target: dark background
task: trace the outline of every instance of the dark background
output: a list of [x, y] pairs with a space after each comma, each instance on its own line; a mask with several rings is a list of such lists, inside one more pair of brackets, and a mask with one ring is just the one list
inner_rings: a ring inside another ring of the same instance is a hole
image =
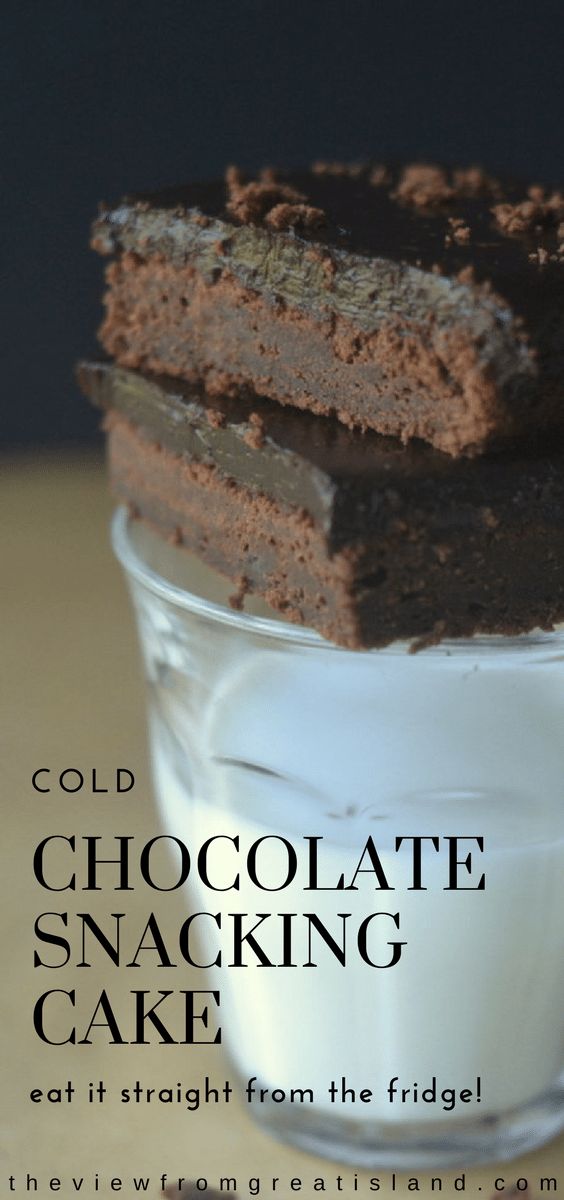
[[4, 444], [82, 441], [95, 437], [97, 418], [79, 396], [73, 380], [73, 361], [95, 350], [95, 330], [100, 318], [101, 262], [87, 249], [89, 224], [100, 199], [111, 201], [127, 191], [221, 173], [228, 161], [251, 167], [264, 163], [305, 164], [315, 158], [409, 157], [483, 163], [491, 169], [558, 183], [564, 181], [564, 4], [562, 0], [534, 5], [502, 0], [464, 4], [451, 0], [211, 0], [3, 0], [0, 28], [4, 129], [1, 236], [3, 268], [2, 430]]

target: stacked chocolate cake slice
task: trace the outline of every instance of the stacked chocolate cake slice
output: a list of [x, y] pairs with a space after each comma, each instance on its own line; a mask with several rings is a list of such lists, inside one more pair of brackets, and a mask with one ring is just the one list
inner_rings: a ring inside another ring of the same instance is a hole
[[350, 648], [371, 647], [406, 638], [416, 646], [445, 637], [546, 629], [564, 618], [564, 201], [559, 192], [504, 186], [477, 168], [455, 171], [419, 165], [393, 171], [383, 167], [319, 163], [308, 173], [265, 171], [250, 181], [231, 168], [224, 181], [131, 198], [101, 214], [94, 226], [94, 248], [111, 259], [101, 340], [110, 360], [80, 364], [82, 390], [105, 411], [112, 489], [141, 518], [234, 581], [234, 603], [257, 591], [279, 612]]

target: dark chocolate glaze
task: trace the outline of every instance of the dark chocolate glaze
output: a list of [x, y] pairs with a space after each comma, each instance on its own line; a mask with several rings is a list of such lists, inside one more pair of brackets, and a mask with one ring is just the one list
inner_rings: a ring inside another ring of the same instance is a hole
[[[453, 276], [472, 265], [478, 281], [489, 281], [521, 311], [528, 310], [530, 291], [548, 294], [555, 285], [562, 295], [564, 272], [561, 262], [549, 262], [542, 269], [527, 257], [541, 246], [555, 255], [562, 240], [555, 225], [514, 236], [503, 235], [495, 220], [491, 209], [502, 200], [517, 204], [527, 196], [526, 184], [505, 180], [498, 195], [469, 196], [461, 192], [448, 201], [422, 209], [393, 198], [399, 175], [398, 169], [389, 171], [389, 182], [378, 187], [369, 183], [370, 166], [357, 177], [320, 174], [310, 171], [278, 171], [276, 177], [304, 194], [310, 204], [325, 211], [326, 225], [287, 234], [311, 245], [319, 245], [368, 258], [383, 258], [428, 270], [438, 266], [444, 275]], [[126, 197], [122, 205], [101, 215], [98, 226], [105, 226], [118, 243], [129, 213], [163, 209], [175, 221], [184, 213], [194, 212], [235, 226], [243, 224], [226, 209], [227, 192], [224, 180], [173, 187], [154, 193], [142, 193]], [[459, 218], [472, 230], [468, 244], [445, 243], [451, 217]]]
[[425, 525], [433, 542], [445, 537], [459, 539], [461, 552], [478, 535], [503, 540], [505, 532], [527, 523], [540, 523], [560, 539], [564, 555], [564, 446], [553, 445], [551, 453], [531, 443], [509, 453], [454, 460], [418, 440], [404, 447], [395, 439], [346, 429], [340, 422], [300, 412], [254, 396], [208, 397], [202, 387], [171, 379], [145, 375], [102, 362], [83, 362], [78, 369], [80, 385], [92, 402], [105, 411], [115, 411], [144, 432], [149, 440], [190, 461], [216, 467], [223, 476], [266, 496], [290, 510], [302, 510], [311, 515], [324, 533], [330, 553], [347, 546], [377, 542], [380, 536], [405, 524], [406, 539], [415, 526]]

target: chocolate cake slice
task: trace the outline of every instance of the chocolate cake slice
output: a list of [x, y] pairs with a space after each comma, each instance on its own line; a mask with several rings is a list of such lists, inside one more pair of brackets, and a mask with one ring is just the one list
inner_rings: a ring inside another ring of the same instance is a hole
[[319, 164], [311, 170], [293, 173], [263, 171], [257, 180], [246, 181], [235, 169], [224, 180], [130, 198], [98, 216], [92, 243], [102, 254], [115, 256], [108, 270], [107, 314], [100, 335], [105, 350], [124, 366], [165, 373], [192, 382], [202, 380], [209, 394], [245, 391], [318, 414], [336, 416], [344, 424], [408, 440], [419, 437], [455, 457], [493, 450], [536, 431], [564, 428], [564, 197], [558, 192], [500, 184], [477, 169], [454, 171], [418, 165], [399, 170]]
[[241, 604], [245, 592], [257, 592], [289, 619], [309, 625], [337, 643], [354, 648], [380, 646], [402, 638], [419, 645], [445, 637], [469, 636], [477, 632], [517, 634], [538, 626], [546, 629], [564, 618], [564, 447], [536, 448], [457, 461], [418, 441], [403, 447], [396, 439], [350, 430], [337, 421], [282, 407], [267, 399], [208, 395], [202, 385], [151, 376], [105, 363], [86, 362], [78, 368], [82, 390], [106, 413], [112, 486], [116, 496], [167, 537], [191, 549], [234, 582], [235, 604]]

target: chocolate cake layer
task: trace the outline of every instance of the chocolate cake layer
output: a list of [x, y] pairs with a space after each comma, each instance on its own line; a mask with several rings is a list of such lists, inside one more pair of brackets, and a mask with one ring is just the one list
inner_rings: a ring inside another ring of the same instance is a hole
[[233, 581], [238, 599], [247, 591], [259, 594], [286, 617], [310, 626], [338, 643], [355, 648], [384, 645], [400, 638], [418, 643], [478, 633], [516, 634], [564, 620], [564, 450], [454, 460], [418, 442], [403, 448], [393, 439], [350, 431], [337, 422], [286, 409], [265, 400], [206, 396], [205, 389], [104, 364], [84, 363], [79, 370], [82, 388], [107, 414], [111, 479], [115, 494], [162, 533], [192, 550]]
[[564, 200], [559, 193], [501, 185], [476, 169], [448, 173], [441, 168], [415, 166], [402, 171], [320, 164], [312, 172], [266, 173], [248, 184], [233, 170], [224, 181], [135, 197], [99, 215], [92, 244], [102, 253], [117, 255], [108, 270], [107, 314], [100, 333], [103, 346], [120, 364], [204, 382], [210, 393], [247, 390], [296, 407], [338, 417], [343, 423], [407, 439], [419, 437], [454, 456], [476, 454], [537, 431], [564, 427]]

